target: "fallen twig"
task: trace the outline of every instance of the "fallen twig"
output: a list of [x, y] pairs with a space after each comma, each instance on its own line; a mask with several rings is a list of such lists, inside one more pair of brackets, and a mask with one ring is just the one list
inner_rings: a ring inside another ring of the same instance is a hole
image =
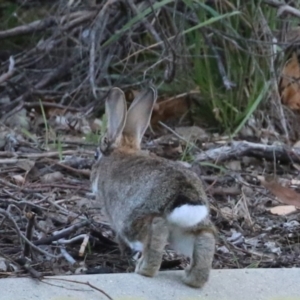
[[280, 15], [284, 13], [288, 13], [294, 16], [299, 17], [300, 17], [300, 10], [296, 8], [281, 2], [276, 0], [264, 0], [264, 4], [265, 3], [273, 7], [278, 8], [278, 15]]
[[59, 166], [71, 172], [76, 174], [83, 175], [89, 178], [90, 176], [90, 172], [91, 174], [90, 170], [82, 170], [76, 169], [61, 163], [52, 161], [52, 162], [58, 166]]
[[28, 240], [26, 236], [23, 235], [14, 219], [8, 212], [1, 208], [0, 209], [0, 214], [1, 214], [7, 218], [13, 225], [22, 243], [22, 240], [29, 244], [31, 248], [47, 256], [48, 257], [57, 258], [60, 256], [54, 255], [52, 254], [47, 252], [33, 244], [32, 242]]
[[53, 187], [64, 189], [68, 189], [83, 190], [87, 192], [90, 192], [90, 188], [89, 188], [85, 186], [62, 184], [55, 183], [43, 184], [35, 184], [29, 185], [31, 186], [27, 188], [23, 187], [20, 187], [5, 180], [0, 178], [0, 186], [1, 184], [3, 185], [14, 189], [20, 191], [27, 193], [35, 193], [39, 191], [47, 191], [51, 188], [55, 188]]
[[60, 249], [60, 251], [63, 256], [71, 265], [75, 265], [76, 264], [76, 260], [69, 254], [63, 246], [61, 246]]
[[97, 287], [96, 287], [88, 282], [82, 282], [75, 280], [71, 280], [60, 278], [48, 277], [44, 277], [44, 279], [48, 279], [53, 280], [69, 282], [79, 284], [86, 285], [98, 291], [107, 297], [108, 299], [113, 300], [113, 298], [109, 296], [106, 292], [101, 289]]
[[55, 232], [52, 236], [40, 239], [40, 240], [33, 242], [36, 245], [45, 245], [50, 244], [53, 242], [68, 236], [68, 235], [82, 227], [86, 226], [90, 224], [90, 222], [89, 220], [85, 220], [85, 221], [75, 224], [58, 232]]
[[[31, 241], [33, 236], [34, 229], [35, 219], [36, 214], [32, 212], [28, 213], [27, 212], [26, 216], [28, 220], [28, 223], [26, 229], [26, 235], [27, 239]], [[23, 252], [25, 257], [28, 257], [30, 254], [30, 245], [27, 243], [25, 243], [24, 248], [24, 252]]]
[[17, 206], [27, 206], [36, 209], [37, 211], [41, 211], [45, 210], [49, 211], [50, 210], [43, 207], [29, 201], [23, 200], [22, 200], [18, 198], [10, 192], [8, 190], [4, 189], [2, 191], [6, 194], [13, 198], [15, 200], [9, 199], [0, 199], [0, 203], [5, 204], [9, 204], [7, 205], [13, 204]]
[[10, 55], [9, 62], [9, 66], [8, 71], [0, 76], [0, 84], [4, 82], [11, 77], [14, 73], [15, 62], [13, 57], [11, 56]]
[[53, 17], [48, 17], [47, 19], [34, 21], [28, 24], [22, 25], [17, 27], [2, 31], [0, 31], [0, 40], [9, 37], [28, 34], [34, 32], [40, 31], [51, 28], [53, 26], [57, 24], [57, 18]]
[[9, 106], [13, 106], [17, 105], [14, 109], [3, 116], [2, 117], [1, 121], [4, 123], [11, 116], [23, 108], [24, 104], [24, 101], [31, 95], [32, 91], [33, 90], [37, 89], [37, 90], [45, 87], [51, 83], [58, 80], [63, 77], [68, 73], [69, 73], [72, 66], [78, 58], [78, 55], [67, 60], [58, 67], [51, 72], [46, 74], [34, 87], [34, 88], [27, 91], [25, 93], [18, 97], [9, 104]]
[[[62, 104], [53, 103], [45, 101], [42, 101], [42, 103], [44, 107], [55, 108], [61, 109], [67, 111], [81, 112], [82, 110], [78, 108], [69, 106], [61, 105]], [[40, 107], [41, 103], [39, 102], [25, 102], [24, 105], [24, 107], [29, 107], [27, 108], [36, 107]]]
[[16, 152], [17, 157], [28, 158], [37, 159], [35, 158], [52, 157], [56, 157], [68, 155], [89, 155], [93, 156], [94, 155], [94, 151], [82, 150], [68, 150], [64, 151], [60, 151], [62, 152], [57, 151], [38, 153], [20, 153]]
[[94, 11], [79, 11], [81, 12], [76, 12], [66, 15], [59, 17], [55, 17], [51, 16], [41, 20], [37, 20], [30, 23], [19, 26], [6, 30], [0, 32], [0, 40], [6, 38], [20, 35], [24, 35], [40, 31], [47, 30], [54, 26], [59, 24], [66, 23], [65, 27], [63, 29], [67, 30], [81, 22], [88, 20], [97, 13]]
[[59, 240], [51, 242], [54, 244], [70, 244], [75, 242], [79, 240], [83, 240], [86, 236], [86, 234], [81, 234], [79, 235], [67, 240], [63, 238], [59, 239]]
[[30, 261], [28, 259], [24, 258], [20, 258], [15, 260], [15, 262], [21, 266], [23, 268], [34, 278], [41, 279], [43, 276], [43, 274], [34, 269], [30, 264]]
[[289, 163], [291, 162], [296, 163], [300, 163], [300, 148], [292, 148], [282, 145], [268, 145], [260, 144], [244, 141], [233, 141], [230, 146], [224, 146], [217, 148], [208, 150], [198, 154], [194, 157], [197, 162], [210, 160], [214, 161], [219, 162], [232, 159], [243, 156], [251, 156], [261, 158], [272, 161], [275, 160]]
[[88, 235], [90, 234], [86, 234], [84, 237], [84, 238], [79, 251], [79, 255], [81, 258], [84, 254], [86, 248], [88, 244], [90, 236]]

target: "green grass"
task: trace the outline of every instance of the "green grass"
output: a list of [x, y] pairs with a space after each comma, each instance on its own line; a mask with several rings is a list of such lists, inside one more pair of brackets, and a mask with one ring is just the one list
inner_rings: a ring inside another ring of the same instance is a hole
[[42, 114], [45, 127], [45, 144], [46, 148], [48, 148], [49, 134], [49, 128], [47, 119], [44, 108], [43, 104], [40, 98], [39, 100], [40, 106]]
[[103, 114], [101, 121], [102, 121], [102, 125], [100, 131], [101, 132], [91, 132], [85, 135], [85, 137], [86, 141], [94, 144], [97, 145], [99, 144], [101, 139], [106, 131], [107, 125], [107, 118], [106, 114]]
[[[273, 57], [272, 32], [281, 28], [280, 19], [277, 15], [277, 9], [265, 4], [260, 0], [251, 1], [231, 0], [218, 1], [190, 0], [163, 0], [154, 2], [152, 6], [137, 5], [139, 10], [136, 15], [129, 9], [120, 4], [120, 9], [123, 13], [119, 22], [115, 22], [115, 27], [109, 28], [111, 33], [96, 50], [103, 55], [108, 55], [109, 66], [107, 74], [101, 74], [98, 86], [114, 85], [132, 87], [136, 89], [140, 89], [151, 81], [157, 86], [160, 95], [171, 97], [197, 89], [201, 92], [195, 96], [197, 104], [192, 110], [195, 123], [204, 123], [214, 131], [227, 134], [235, 138], [253, 114], [264, 105], [269, 98], [274, 82], [272, 70], [277, 67], [272, 64], [278, 57]], [[18, 9], [15, 5], [5, 4], [5, 15], [2, 19], [4, 28], [16, 26], [13, 14]], [[164, 80], [165, 69], [171, 65], [175, 68], [175, 75], [169, 83]], [[157, 40], [148, 28], [144, 26], [145, 21], [152, 26], [162, 41]], [[297, 19], [289, 18], [292, 25], [297, 24]], [[171, 55], [172, 51], [176, 54], [176, 60], [172, 61]], [[26, 15], [31, 20], [34, 16], [31, 12]], [[92, 141], [96, 139], [91, 135], [86, 138]], [[182, 160], [189, 159], [185, 152]], [[281, 50], [277, 45], [276, 49], [280, 54]], [[50, 33], [38, 33], [46, 36]], [[215, 5], [209, 5], [205, 3], [215, 3]]]
[[[146, 77], [154, 80], [159, 89], [160, 94], [166, 94], [171, 96], [199, 88], [200, 92], [199, 104], [193, 114], [200, 120], [204, 119], [210, 125], [214, 125], [218, 131], [224, 132], [233, 136], [237, 135], [252, 115], [268, 99], [271, 80], [272, 59], [271, 31], [279, 28], [279, 20], [276, 16], [276, 10], [260, 1], [219, 1], [216, 7], [207, 6], [203, 1], [184, 0], [185, 10], [194, 17], [194, 22], [176, 13], [175, 1], [157, 1], [153, 6], [153, 10], [157, 12], [166, 7], [169, 18], [158, 18], [155, 23], [157, 31], [166, 44], [175, 49], [177, 57], [176, 62], [176, 75], [172, 83], [164, 82], [165, 63], [159, 43], [147, 32], [141, 35], [135, 42], [141, 46], [129, 48], [126, 60], [122, 59], [111, 66], [111, 73], [116, 74], [124, 73], [135, 75], [126, 79], [135, 82], [142, 82]], [[152, 8], [147, 8], [135, 16], [101, 46], [106, 47], [117, 41], [147, 16], [152, 16]], [[225, 88], [224, 79], [232, 83], [231, 88]]]
[[[195, 46], [191, 48], [191, 53], [194, 58], [194, 66], [191, 72], [191, 77], [193, 81], [200, 89], [203, 100], [221, 129], [225, 130], [228, 133], [235, 135], [239, 132], [252, 114], [266, 97], [266, 93], [269, 86], [268, 81], [270, 77], [270, 58], [266, 49], [256, 43], [252, 43], [247, 39], [254, 39], [252, 26], [250, 22], [253, 19], [258, 19], [257, 7], [253, 4], [249, 5], [244, 5], [240, 14], [225, 19], [213, 25], [205, 34], [210, 40], [210, 45], [205, 38], [203, 32], [195, 31], [193, 35], [188, 37], [190, 41], [194, 40]], [[209, 17], [208, 14], [215, 16], [221, 13], [209, 8], [205, 14], [200, 10], [195, 9], [198, 13], [199, 20], [204, 20]], [[225, 75], [229, 81], [234, 84], [227, 90], [224, 85], [222, 75], [218, 66], [218, 62], [223, 65]], [[236, 4], [239, 1], [231, 1]], [[224, 40], [223, 36], [228, 37]], [[202, 53], [201, 57], [198, 53]], [[222, 34], [217, 35], [218, 32]]]

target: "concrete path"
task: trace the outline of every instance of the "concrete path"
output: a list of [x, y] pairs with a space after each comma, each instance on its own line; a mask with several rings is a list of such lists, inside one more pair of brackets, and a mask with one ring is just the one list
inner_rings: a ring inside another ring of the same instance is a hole
[[212, 271], [209, 283], [201, 290], [187, 287], [180, 282], [181, 271], [167, 272], [160, 272], [156, 278], [147, 278], [134, 274], [118, 274], [86, 275], [54, 277], [56, 279], [48, 279], [43, 282], [39, 282], [32, 279], [22, 278], [9, 278], [0, 280], [0, 300], [96, 300], [109, 299], [99, 292], [84, 285], [58, 280], [58, 278], [83, 282], [88, 282], [98, 288], [103, 290], [115, 300], [194, 300], [198, 299], [205, 300], [300, 300], [300, 268], [296, 269], [255, 269], [233, 270], [216, 270]]

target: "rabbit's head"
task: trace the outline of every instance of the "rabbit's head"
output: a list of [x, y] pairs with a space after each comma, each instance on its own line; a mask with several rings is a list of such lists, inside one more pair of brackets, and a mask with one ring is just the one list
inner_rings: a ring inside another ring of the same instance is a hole
[[107, 128], [105, 133], [100, 142], [100, 150], [103, 155], [107, 155], [116, 150], [126, 152], [134, 152], [139, 151], [142, 138], [150, 122], [152, 111], [157, 98], [157, 94], [156, 89], [151, 87], [139, 94], [133, 101], [127, 112], [127, 107], [124, 92], [120, 89], [115, 87], [112, 88], [107, 97], [105, 105], [105, 109], [107, 117]]

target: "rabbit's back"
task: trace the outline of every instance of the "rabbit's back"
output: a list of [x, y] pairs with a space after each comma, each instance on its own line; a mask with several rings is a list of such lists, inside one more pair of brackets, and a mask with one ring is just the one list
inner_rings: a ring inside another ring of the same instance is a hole
[[96, 180], [98, 181], [98, 195], [104, 200], [107, 215], [114, 221], [115, 231], [132, 222], [137, 218], [141, 219], [144, 216], [165, 216], [173, 210], [177, 206], [188, 203], [194, 205], [207, 205], [207, 199], [200, 179], [192, 172], [179, 164], [157, 157], [150, 157], [146, 155], [131, 155], [119, 153], [114, 153], [109, 156], [103, 156], [99, 162], [94, 167], [98, 173]]

